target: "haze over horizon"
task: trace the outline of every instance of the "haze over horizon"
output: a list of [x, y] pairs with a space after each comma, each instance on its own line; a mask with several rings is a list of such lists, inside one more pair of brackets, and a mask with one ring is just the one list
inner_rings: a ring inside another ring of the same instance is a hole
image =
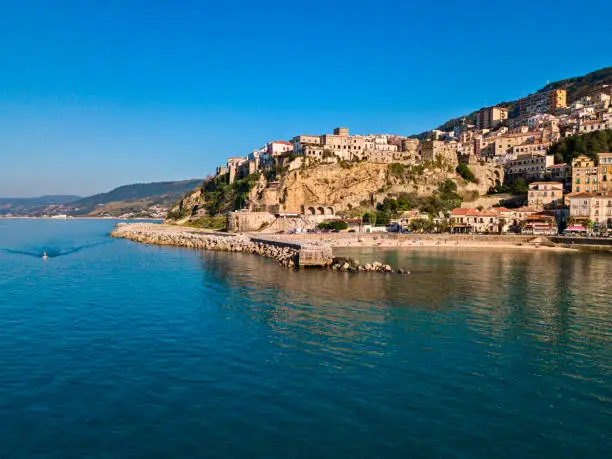
[[0, 53], [0, 197], [29, 197], [54, 194], [90, 195], [130, 183], [189, 179], [208, 175], [229, 156], [242, 155], [272, 139], [287, 139], [301, 133], [321, 134], [341, 124], [356, 133], [393, 133], [408, 135], [434, 128], [446, 120], [501, 101], [515, 99], [538, 90], [548, 82], [578, 76], [612, 65], [608, 40], [602, 40], [602, 31], [609, 30], [610, 2], [588, 1], [578, 6], [567, 1], [517, 2], [506, 8], [492, 8], [488, 2], [465, 4], [443, 1], [434, 5], [396, 1], [337, 1], [331, 9], [328, 1], [314, 0], [305, 5], [274, 1], [252, 3], [243, 1], [210, 5], [195, 1], [110, 0], [97, 10], [75, 0], [66, 0], [60, 7], [41, 0], [6, 1], [0, 19], [0, 38], [4, 44]]

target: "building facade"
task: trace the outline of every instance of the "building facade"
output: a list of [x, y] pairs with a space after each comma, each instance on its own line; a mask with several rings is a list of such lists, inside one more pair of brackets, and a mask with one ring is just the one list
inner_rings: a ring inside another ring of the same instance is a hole
[[599, 191], [598, 180], [598, 170], [593, 160], [583, 155], [582, 155], [572, 160], [572, 184], [571, 193], [596, 193]]
[[495, 128], [508, 119], [508, 109], [501, 107], [488, 107], [480, 110], [477, 115], [476, 120], [478, 129], [493, 129]]
[[523, 178], [527, 180], [540, 179], [546, 178], [548, 168], [554, 164], [554, 157], [550, 155], [529, 153], [529, 154], [518, 155], [516, 159], [508, 161], [504, 166], [505, 180], [511, 183], [519, 178]]
[[555, 207], [563, 204], [563, 184], [560, 182], [533, 182], [529, 184], [528, 199], [528, 206], [537, 209]]
[[568, 198], [570, 210], [570, 218], [577, 220], [589, 220], [595, 224], [600, 228], [612, 228], [612, 194], [603, 194], [597, 195], [593, 193], [577, 193]]

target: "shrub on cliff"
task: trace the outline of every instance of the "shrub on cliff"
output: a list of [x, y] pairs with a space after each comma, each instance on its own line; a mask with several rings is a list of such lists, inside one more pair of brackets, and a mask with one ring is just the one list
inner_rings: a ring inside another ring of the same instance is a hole
[[403, 164], [399, 163], [392, 163], [388, 165], [388, 169], [390, 174], [397, 177], [403, 177], [406, 168]]
[[478, 183], [478, 181], [471, 170], [470, 169], [465, 163], [459, 163], [456, 168], [456, 172], [463, 178], [467, 181], [470, 182], [474, 183]]

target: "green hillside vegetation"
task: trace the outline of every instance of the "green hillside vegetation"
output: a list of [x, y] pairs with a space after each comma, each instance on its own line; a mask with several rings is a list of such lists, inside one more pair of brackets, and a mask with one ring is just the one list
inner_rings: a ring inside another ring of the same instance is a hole
[[478, 183], [478, 181], [471, 170], [470, 169], [465, 163], [459, 163], [457, 167], [456, 168], [456, 172], [463, 178], [467, 181], [470, 182], [474, 183]]
[[608, 67], [590, 73], [583, 76], [566, 79], [551, 83], [541, 89], [537, 92], [543, 92], [555, 89], [566, 89], [567, 92], [568, 104], [580, 98], [594, 88], [603, 84], [612, 85], [612, 67]]
[[569, 163], [575, 158], [581, 155], [585, 155], [591, 158], [597, 163], [597, 153], [606, 152], [612, 152], [612, 130], [602, 130], [564, 138], [549, 148], [548, 153], [554, 155], [555, 159], [555, 163]]
[[416, 208], [432, 217], [437, 217], [440, 213], [447, 214], [453, 209], [461, 205], [462, 200], [457, 191], [457, 185], [453, 180], [448, 179], [439, 185], [437, 192], [430, 196], [424, 197], [411, 193], [401, 193], [397, 199], [389, 197], [385, 198], [382, 203], [379, 203], [376, 208], [376, 212], [367, 212], [364, 216], [365, 221], [369, 222], [376, 225], [385, 225], [389, 224], [390, 219], [398, 217], [402, 212], [411, 210]]
[[[247, 201], [248, 194], [257, 183], [260, 177], [260, 173], [256, 173], [235, 181], [229, 185], [229, 174], [222, 175], [213, 177], [206, 180], [201, 184], [201, 189], [202, 196], [198, 208], [206, 208], [209, 216], [213, 217], [232, 210], [236, 210], [244, 208]], [[183, 208], [179, 207], [174, 209], [168, 213], [167, 218], [171, 220], [178, 220], [190, 216], [192, 212], [198, 209]]]
[[80, 199], [71, 203], [70, 202], [71, 214], [76, 215], [86, 215], [94, 212], [99, 213], [101, 208], [111, 203], [126, 203], [123, 207], [117, 204], [113, 207], [121, 207], [121, 211], [130, 212], [139, 210], [154, 205], [170, 206], [178, 199], [186, 193], [194, 189], [202, 183], [201, 178], [183, 181], [159, 182], [127, 185], [116, 188], [106, 193], [102, 193]]

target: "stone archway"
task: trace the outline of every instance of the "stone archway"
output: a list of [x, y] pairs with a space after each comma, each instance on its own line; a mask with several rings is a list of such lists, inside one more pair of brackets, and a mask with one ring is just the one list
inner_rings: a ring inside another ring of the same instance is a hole
[[314, 207], [308, 207], [306, 213], [310, 215], [315, 215], [316, 213], [316, 211]]
[[325, 210], [325, 214], [328, 215], [334, 215], [334, 209], [331, 207], [326, 207]]
[[318, 207], [317, 210], [317, 214], [320, 215], [324, 215], [325, 213], [325, 211], [323, 207]]

